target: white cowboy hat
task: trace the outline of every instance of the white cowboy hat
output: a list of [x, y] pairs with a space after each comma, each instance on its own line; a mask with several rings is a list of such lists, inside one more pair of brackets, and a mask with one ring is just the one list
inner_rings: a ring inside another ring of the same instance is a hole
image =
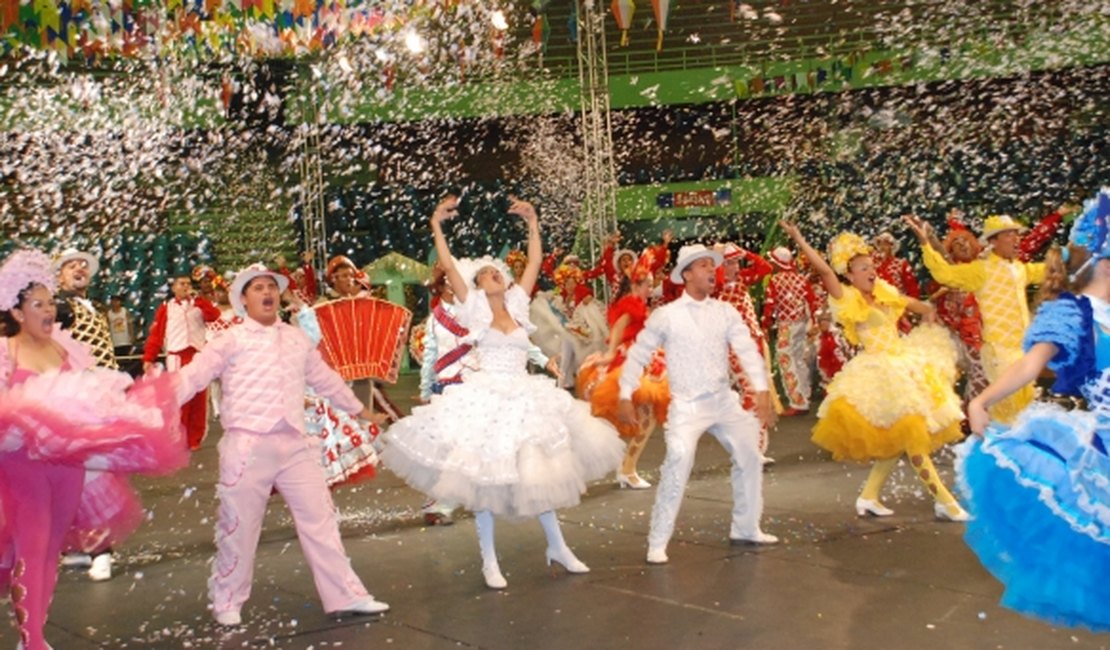
[[272, 278], [278, 283], [279, 293], [284, 293], [288, 287], [289, 279], [277, 272], [267, 269], [263, 263], [255, 263], [243, 269], [237, 273], [228, 293], [229, 301], [238, 316], [246, 316], [246, 309], [242, 302], [242, 294], [247, 284], [252, 280], [261, 276], [267, 276]]
[[55, 256], [53, 261], [52, 268], [55, 274], [59, 273], [61, 269], [67, 262], [75, 260], [85, 260], [90, 277], [95, 276], [99, 270], [99, 262], [96, 257], [86, 252], [80, 251], [75, 248], [68, 248]]
[[680, 249], [676, 263], [669, 277], [673, 283], [681, 285], [685, 283], [681, 273], [693, 262], [703, 258], [712, 258], [715, 267], [720, 265], [723, 260], [722, 255], [718, 252], [708, 248], [702, 244], [685, 245]]
[[635, 263], [638, 257], [635, 252], [629, 249], [620, 249], [615, 252], [613, 259], [614, 263], [618, 264], [623, 256], [631, 256], [633, 263]]

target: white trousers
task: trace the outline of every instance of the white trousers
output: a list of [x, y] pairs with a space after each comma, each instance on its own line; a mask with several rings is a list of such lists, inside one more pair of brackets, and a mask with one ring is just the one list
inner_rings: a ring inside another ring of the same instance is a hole
[[699, 438], [707, 431], [715, 436], [732, 459], [731, 476], [733, 503], [730, 537], [737, 538], [751, 537], [759, 530], [763, 506], [762, 487], [762, 455], [759, 449], [759, 420], [742, 409], [738, 393], [723, 391], [697, 400], [672, 400], [664, 430], [666, 453], [652, 513], [648, 544], [651, 549], [665, 549], [672, 535], [680, 506], [693, 465]]

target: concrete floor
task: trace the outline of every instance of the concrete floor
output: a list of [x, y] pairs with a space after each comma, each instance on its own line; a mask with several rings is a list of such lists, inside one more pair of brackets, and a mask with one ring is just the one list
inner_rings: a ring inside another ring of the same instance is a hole
[[[765, 474], [766, 506], [763, 528], [782, 537], [782, 545], [758, 549], [728, 546], [728, 460], [712, 436], [705, 436], [665, 567], [644, 565], [645, 542], [654, 490], [618, 490], [610, 480], [593, 484], [580, 506], [560, 512], [567, 540], [593, 572], [575, 577], [545, 566], [543, 534], [536, 521], [498, 521], [498, 554], [510, 588], [498, 593], [483, 587], [473, 521], [465, 514], [454, 527], [424, 527], [418, 514], [422, 498], [384, 469], [374, 481], [335, 493], [347, 549], [370, 592], [394, 607], [383, 617], [331, 620], [322, 613], [285, 507], [273, 498], [259, 549], [253, 595], [243, 611], [245, 626], [228, 632], [213, 623], [206, 608], [206, 582], [213, 550], [217, 426], [188, 470], [165, 480], [136, 479], [151, 518], [118, 552], [114, 579], [92, 584], [80, 570], [62, 571], [46, 634], [57, 650], [96, 648], [488, 648], [777, 649], [1100, 648], [1110, 646], [1110, 638], [1031, 621], [998, 606], [1000, 589], [961, 541], [963, 525], [935, 522], [930, 504], [908, 470], [898, 469], [885, 490], [884, 500], [897, 514], [885, 519], [857, 519], [852, 505], [867, 468], [831, 462], [807, 440], [813, 417], [784, 419], [772, 440], [770, 454], [779, 461]], [[642, 463], [643, 475], [654, 482], [664, 450], [661, 434], [651, 439]], [[390, 391], [405, 406], [414, 390], [411, 377]], [[0, 648], [15, 646], [14, 629], [0, 630]], [[951, 459], [942, 454], [937, 462], [951, 482]]]

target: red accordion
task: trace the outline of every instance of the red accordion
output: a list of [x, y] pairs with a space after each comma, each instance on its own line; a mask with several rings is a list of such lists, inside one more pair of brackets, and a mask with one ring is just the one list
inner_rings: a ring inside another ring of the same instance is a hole
[[345, 298], [323, 303], [314, 307], [322, 335], [318, 348], [325, 361], [347, 381], [367, 378], [392, 383], [396, 381], [412, 315], [406, 308], [374, 297]]

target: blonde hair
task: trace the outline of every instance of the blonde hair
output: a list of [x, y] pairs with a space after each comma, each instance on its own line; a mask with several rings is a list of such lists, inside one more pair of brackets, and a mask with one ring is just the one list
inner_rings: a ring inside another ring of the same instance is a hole
[[1090, 253], [1086, 247], [1073, 244], [1067, 244], [1067, 262], [1060, 245], [1053, 245], [1045, 256], [1045, 276], [1037, 295], [1037, 304], [1057, 299], [1062, 292], [1077, 293], [1091, 281], [1095, 265], [1086, 263], [1090, 257]]

